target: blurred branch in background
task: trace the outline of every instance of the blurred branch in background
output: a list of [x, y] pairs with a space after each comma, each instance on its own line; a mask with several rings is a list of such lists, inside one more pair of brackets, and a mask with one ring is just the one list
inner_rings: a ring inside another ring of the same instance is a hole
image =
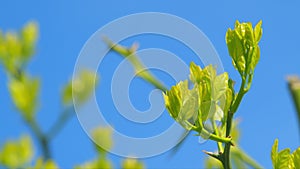
[[[73, 106], [73, 99], [75, 99], [77, 104], [81, 105], [85, 103], [89, 98], [97, 83], [98, 76], [87, 70], [82, 70], [75, 79], [71, 80], [64, 86], [61, 97], [61, 101], [63, 106], [63, 110], [56, 122], [55, 121], [48, 132], [45, 132], [37, 121], [36, 116], [39, 107], [40, 83], [40, 79], [36, 77], [32, 77], [27, 70], [28, 63], [35, 53], [36, 44], [38, 36], [38, 25], [34, 22], [29, 22], [18, 32], [9, 31], [3, 34], [0, 29], [0, 62], [7, 76], [8, 82], [8, 88], [13, 103], [18, 112], [21, 116], [25, 123], [30, 129], [33, 136], [36, 140], [41, 150], [40, 158], [36, 160], [36, 166], [32, 168], [57, 168], [54, 162], [50, 160], [51, 156], [51, 150], [49, 145], [52, 140], [61, 130], [69, 120], [75, 114]], [[20, 141], [12, 141], [8, 140], [0, 150], [0, 165], [10, 168], [21, 168], [30, 164], [32, 164], [32, 157], [34, 153], [34, 149], [31, 145], [31, 139], [28, 135], [20, 139]]]
[[298, 118], [298, 122], [299, 128], [298, 127], [299, 133], [299, 137], [300, 135], [300, 81], [299, 76], [293, 75], [287, 77], [289, 91], [290, 91], [294, 104], [296, 109]]

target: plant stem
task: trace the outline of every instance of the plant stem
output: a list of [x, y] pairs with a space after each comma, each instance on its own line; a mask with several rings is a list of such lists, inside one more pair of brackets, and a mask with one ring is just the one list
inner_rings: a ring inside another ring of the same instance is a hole
[[49, 147], [49, 142], [45, 134], [40, 130], [39, 126], [34, 119], [30, 120], [26, 120], [27, 123], [29, 127], [30, 128], [37, 139], [41, 147], [43, 156], [45, 159], [46, 160], [50, 159], [51, 157], [51, 155]]
[[[233, 103], [228, 114], [226, 125], [226, 137], [230, 137], [231, 130], [232, 126], [232, 122], [234, 114], [237, 110], [241, 102], [244, 95], [244, 94], [248, 91], [244, 89], [244, 87], [246, 82], [245, 78], [242, 78], [242, 82], [238, 94]], [[229, 169], [231, 168], [230, 159], [230, 150], [231, 144], [227, 143], [225, 145], [224, 153], [223, 153], [221, 158], [220, 158], [223, 165], [224, 169]]]
[[[213, 128], [214, 131], [217, 136], [220, 136], [219, 133], [218, 129], [214, 120], [211, 120], [211, 121]], [[220, 154], [224, 152], [222, 143], [221, 142], [217, 142], [218, 149], [219, 153]]]
[[137, 45], [133, 45], [131, 48], [127, 48], [123, 46], [113, 43], [111, 40], [105, 37], [103, 39], [106, 44], [107, 44], [109, 48], [122, 56], [130, 61], [134, 68], [138, 76], [139, 76], [143, 79], [151, 84], [158, 89], [159, 89], [162, 91], [166, 91], [167, 89], [154, 75], [147, 70], [143, 64], [134, 53], [136, 52]]
[[65, 124], [68, 120], [69, 119], [74, 115], [74, 108], [75, 107], [71, 106], [67, 108], [61, 113], [60, 114], [60, 115], [57, 120], [52, 126], [47, 134], [48, 139], [53, 139], [61, 130], [63, 128]]

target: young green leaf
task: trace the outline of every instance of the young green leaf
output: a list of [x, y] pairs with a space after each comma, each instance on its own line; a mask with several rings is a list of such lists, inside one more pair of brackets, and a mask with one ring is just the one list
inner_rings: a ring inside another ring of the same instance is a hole
[[230, 57], [231, 56], [233, 64], [240, 74], [244, 82], [246, 82], [244, 87], [246, 91], [250, 88], [253, 76], [254, 70], [260, 58], [260, 49], [258, 45], [262, 35], [262, 29], [261, 27], [262, 23], [261, 21], [253, 28], [251, 23], [240, 23], [237, 21], [233, 30], [229, 29], [226, 34], [226, 42], [228, 49]]
[[289, 169], [293, 169], [295, 166], [293, 161], [293, 157], [290, 153], [290, 149], [286, 148], [288, 149], [280, 150], [282, 151], [278, 152], [278, 139], [276, 139], [272, 147], [271, 156], [274, 169], [282, 169], [284, 168]]
[[6, 143], [5, 143], [0, 152], [0, 164], [5, 166], [9, 168], [17, 168], [21, 167], [30, 162], [33, 156], [33, 147], [32, 142], [29, 136], [23, 136], [17, 141], [9, 141]]
[[25, 119], [29, 120], [33, 119], [36, 111], [37, 105], [37, 99], [39, 91], [39, 88], [40, 84], [38, 79], [33, 79], [28, 77], [24, 75], [20, 80], [16, 79], [12, 79], [9, 83], [9, 88], [13, 102], [18, 109], [25, 118]]
[[295, 168], [297, 169], [300, 168], [300, 147], [294, 151], [292, 155], [293, 160]]
[[112, 129], [108, 127], [98, 127], [93, 130], [92, 133], [93, 138], [96, 143], [95, 142], [97, 149], [101, 152], [99, 153], [103, 153], [112, 148], [113, 143], [112, 134]]
[[69, 81], [69, 83], [64, 86], [62, 94], [62, 101], [64, 105], [70, 105], [72, 102], [73, 104], [73, 99], [79, 104], [81, 104], [85, 102], [90, 97], [92, 93], [95, 89], [95, 87], [98, 82], [98, 76], [90, 71], [86, 70], [81, 71], [78, 76], [73, 79], [73, 81]]
[[122, 163], [122, 169], [143, 169], [145, 168], [143, 163], [137, 160], [138, 159], [130, 158], [126, 158]]
[[199, 106], [199, 95], [198, 88], [196, 87], [190, 90], [188, 88], [188, 81], [186, 80], [187, 81], [180, 82], [175, 86], [172, 87], [170, 91], [166, 91], [166, 93], [163, 93], [165, 101], [166, 106], [171, 116], [186, 129], [189, 130], [193, 127], [194, 124], [197, 119], [197, 117]]
[[41, 158], [38, 158], [36, 162], [34, 167], [30, 167], [29, 169], [59, 169], [58, 165], [52, 160], [49, 160], [45, 161]]

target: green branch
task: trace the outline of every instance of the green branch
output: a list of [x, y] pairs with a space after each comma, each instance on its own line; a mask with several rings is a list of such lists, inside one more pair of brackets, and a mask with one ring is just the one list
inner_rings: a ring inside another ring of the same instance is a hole
[[74, 108], [75, 107], [71, 106], [67, 108], [62, 112], [61, 111], [60, 115], [56, 121], [52, 126], [48, 132], [47, 134], [47, 138], [51, 140], [52, 139], [60, 132], [65, 125], [68, 120], [74, 115]]
[[143, 79], [151, 84], [156, 88], [161, 90], [162, 91], [166, 91], [167, 89], [153, 74], [148, 71], [141, 61], [140, 61], [135, 53], [137, 49], [137, 45], [135, 44], [131, 46], [133, 47], [127, 48], [122, 46], [114, 43], [110, 40], [107, 38], [103, 38], [104, 41], [108, 46], [111, 50], [119, 54], [130, 61], [134, 68], [137, 76], [139, 76]]

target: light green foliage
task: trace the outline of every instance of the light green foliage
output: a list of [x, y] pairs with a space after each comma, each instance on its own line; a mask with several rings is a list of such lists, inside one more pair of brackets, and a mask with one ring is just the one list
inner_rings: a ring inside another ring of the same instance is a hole
[[33, 154], [33, 147], [32, 142], [29, 136], [23, 136], [17, 141], [9, 141], [5, 144], [3, 146], [0, 152], [0, 165], [2, 165], [12, 169], [21, 167], [27, 164], [31, 161]]
[[72, 97], [76, 102], [76, 103], [81, 104], [85, 102], [91, 95], [94, 90], [99, 78], [98, 78], [97, 74], [94, 73], [88, 70], [84, 70], [80, 72], [77, 77], [74, 78], [73, 81], [70, 81], [64, 86], [62, 94], [62, 101], [65, 105], [69, 105], [73, 103], [72, 101]]
[[[98, 127], [94, 129], [93, 128], [92, 135], [93, 139], [96, 143], [95, 144], [95, 148], [97, 149], [98, 155], [97, 159], [93, 160], [94, 161], [87, 162], [81, 165], [75, 166], [75, 169], [100, 169], [98, 168], [105, 169], [112, 169], [113, 167], [112, 163], [111, 162], [107, 157], [107, 151], [112, 148], [113, 144], [112, 135], [112, 129], [109, 127]], [[130, 159], [132, 158], [128, 159], [125, 159], [122, 164], [122, 168], [125, 169], [143, 169], [144, 167], [143, 163], [142, 163], [136, 159]]]
[[38, 27], [36, 23], [34, 22], [30, 22], [24, 26], [20, 34], [18, 34], [14, 32], [7, 32], [6, 34], [2, 34], [0, 29], [0, 59], [5, 68], [8, 73], [15, 76], [24, 66], [34, 53], [35, 51], [35, 46], [38, 35]]
[[293, 152], [292, 156], [295, 168], [298, 169], [300, 168], [300, 147], [299, 147]]
[[112, 148], [113, 144], [112, 133], [112, 129], [109, 127], [98, 127], [92, 131], [92, 134], [93, 138], [97, 145], [97, 148], [101, 151], [110, 150]]
[[187, 80], [183, 82], [179, 82], [176, 86], [173, 86], [170, 91], [167, 91], [164, 95], [165, 102], [166, 106], [169, 111], [171, 116], [179, 123], [185, 128], [189, 130], [193, 127], [194, 124], [197, 119], [197, 117], [199, 106], [200, 101], [199, 100], [199, 94], [197, 86], [190, 90], [188, 88], [188, 82]]
[[30, 167], [27, 169], [59, 169], [59, 168], [55, 162], [51, 160], [44, 161], [42, 158], [39, 158], [36, 162], [34, 167]]
[[145, 168], [143, 164], [144, 163], [142, 163], [136, 159], [132, 158], [129, 158], [125, 159], [122, 163], [122, 169], [143, 169]]
[[253, 28], [251, 23], [239, 23], [237, 20], [235, 26], [234, 30], [228, 29], [228, 30], [226, 34], [226, 41], [229, 53], [230, 57], [231, 56], [234, 67], [236, 68], [244, 80], [247, 80], [247, 89], [249, 89], [252, 81], [254, 70], [260, 58], [260, 49], [258, 45], [262, 35], [262, 31], [261, 24], [262, 26], [262, 21], [261, 21]]
[[9, 90], [13, 101], [15, 105], [25, 118], [25, 119], [29, 121], [33, 119], [36, 111], [38, 94], [39, 92], [39, 88], [40, 84], [38, 79], [33, 79], [24, 75], [19, 79], [11, 79], [9, 83]]
[[287, 148], [278, 152], [278, 139], [276, 139], [272, 147], [271, 156], [272, 161], [274, 169], [284, 169], [282, 168], [290, 169], [299, 168], [300, 162], [300, 147], [291, 154], [289, 148]]
[[104, 169], [112, 169], [113, 167], [112, 163], [107, 159], [105, 159], [101, 158], [96, 160], [88, 162], [87, 162], [81, 165], [75, 166], [74, 169], [101, 169], [99, 168]]
[[225, 122], [224, 117], [226, 118], [226, 114], [231, 104], [232, 98], [232, 92], [233, 92], [229, 86], [229, 78], [227, 72], [219, 75], [216, 74], [216, 69], [212, 65], [206, 66], [203, 70], [192, 62], [190, 65], [190, 79], [193, 84], [193, 88], [191, 89], [188, 88], [188, 81], [180, 82], [174, 86], [170, 90], [163, 93], [166, 106], [171, 116], [179, 123], [185, 128], [189, 130], [193, 128], [200, 133], [203, 128], [203, 123], [209, 119], [221, 121]]

